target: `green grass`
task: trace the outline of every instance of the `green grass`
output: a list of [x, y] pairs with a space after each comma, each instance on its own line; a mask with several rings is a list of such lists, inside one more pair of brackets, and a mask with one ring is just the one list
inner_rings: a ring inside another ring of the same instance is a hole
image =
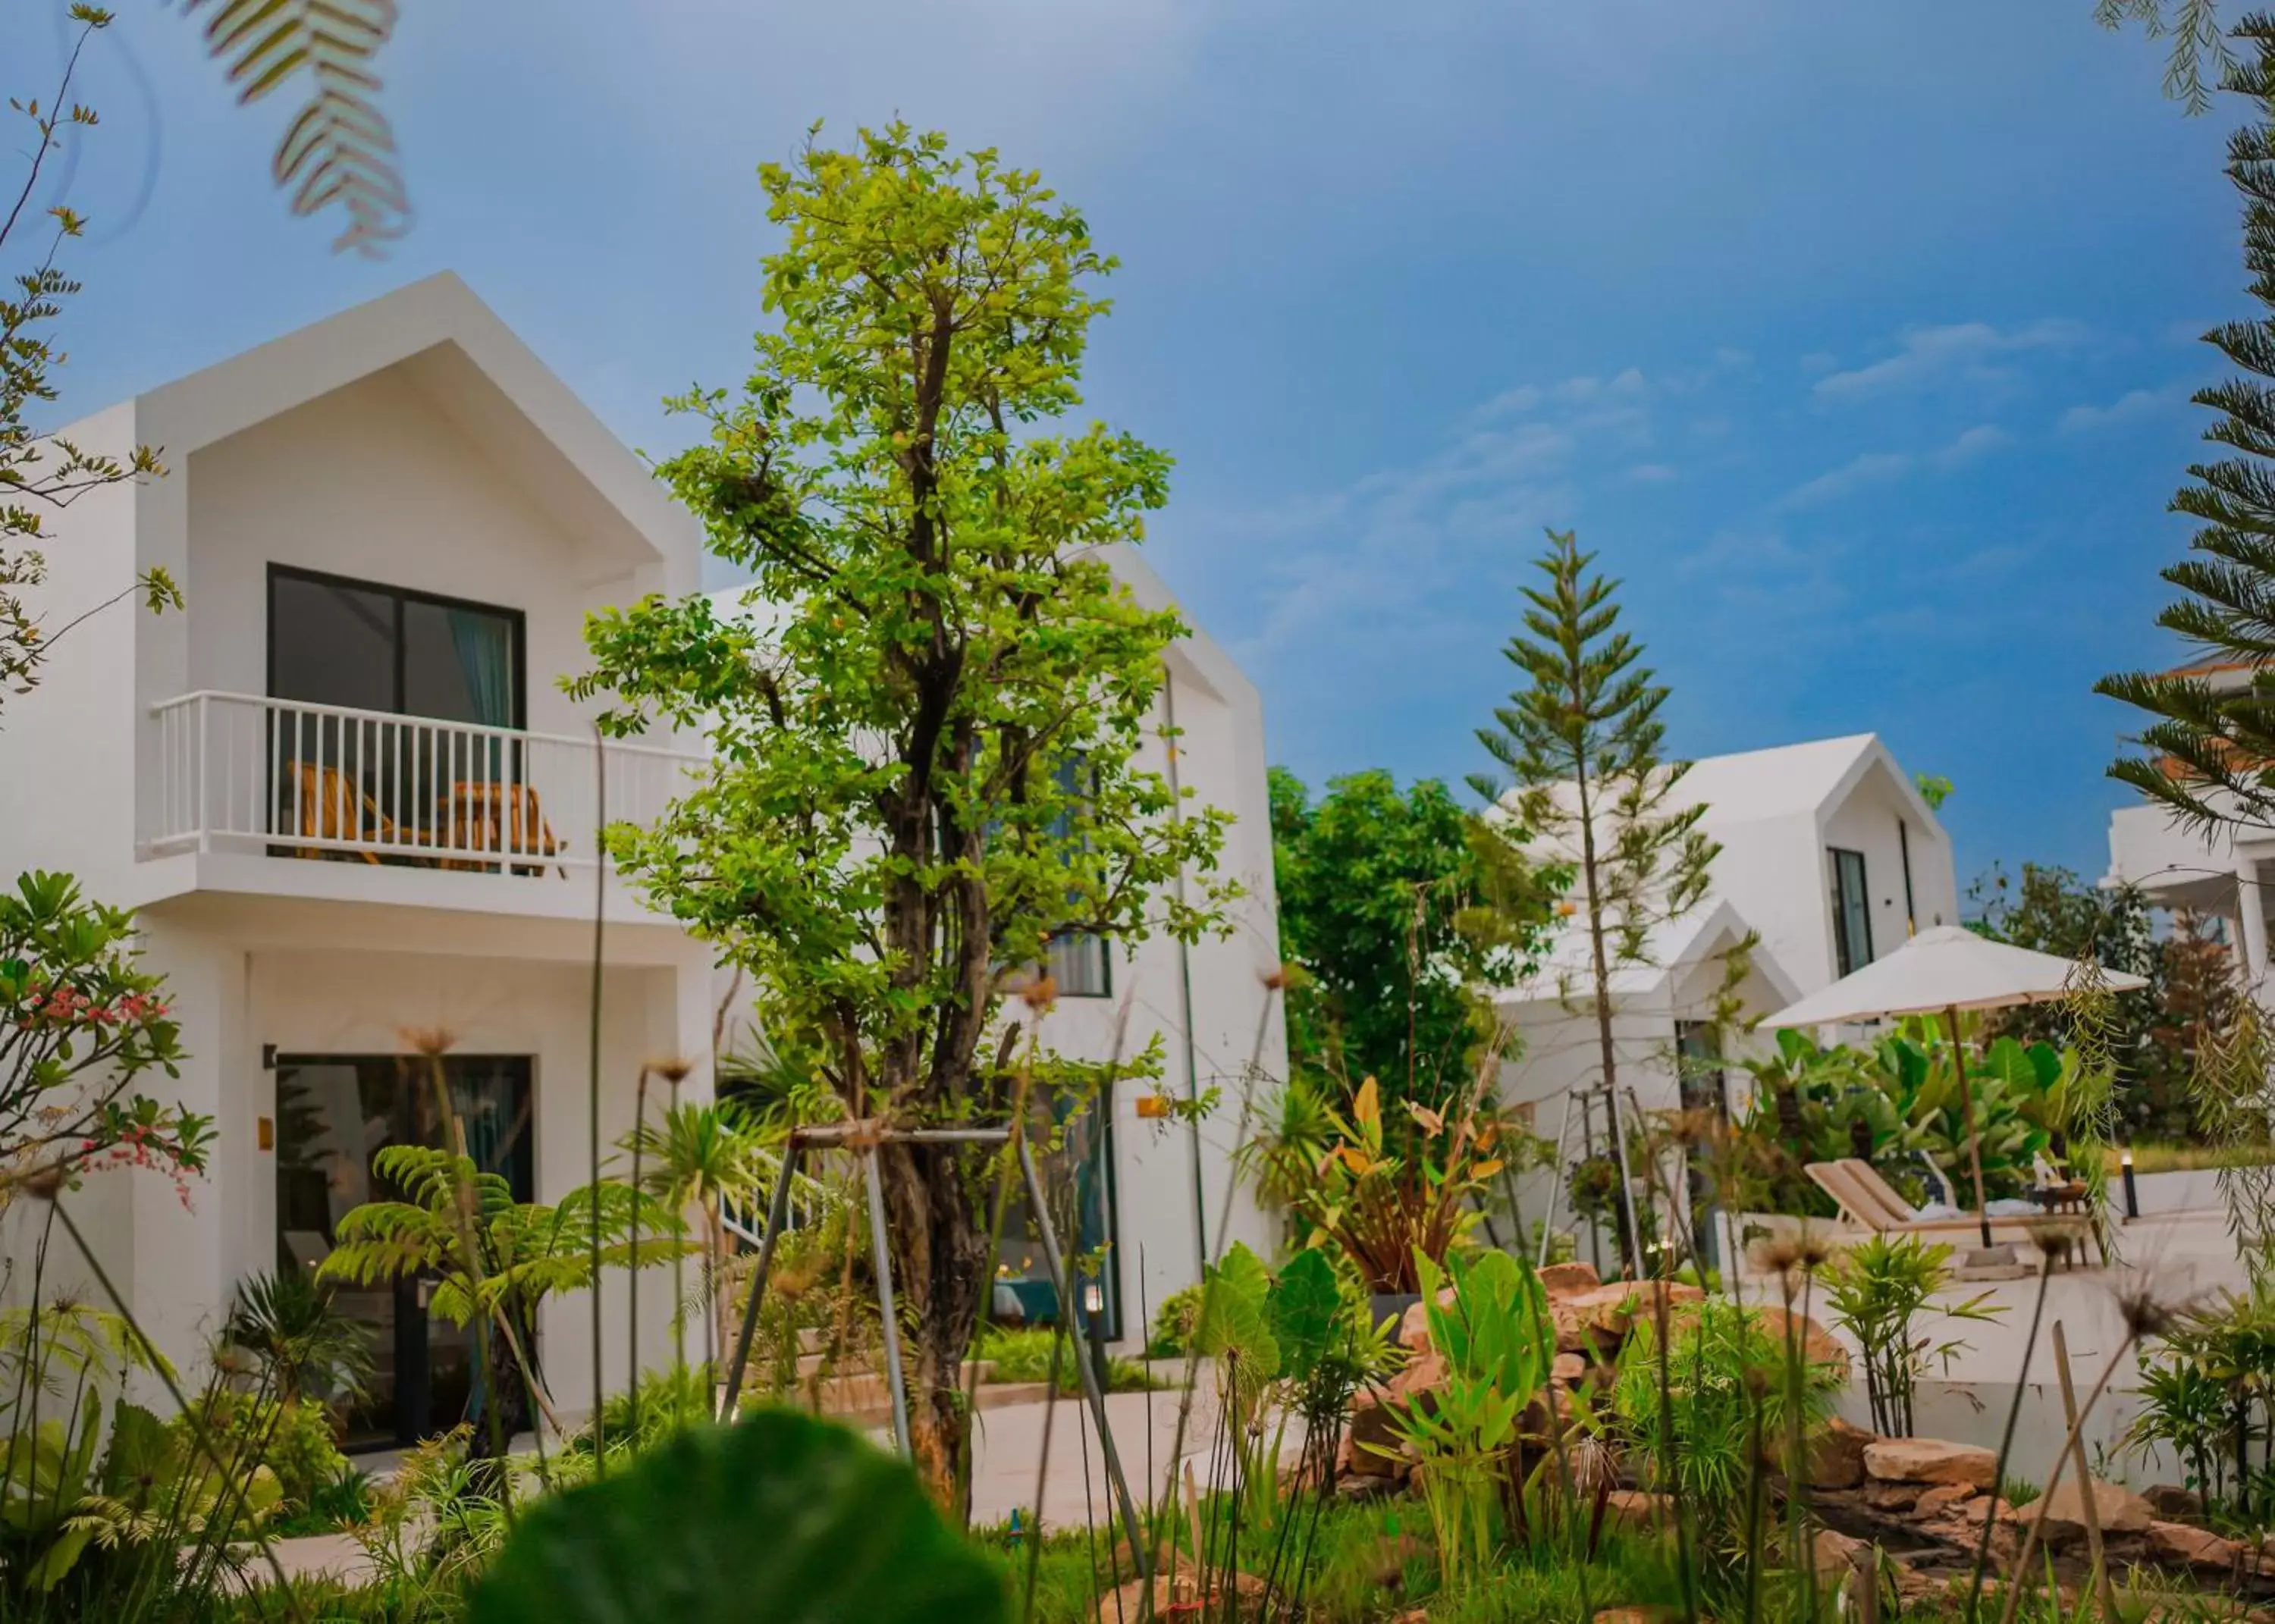
[[[1055, 1333], [1049, 1328], [1014, 1329], [990, 1326], [982, 1332], [971, 1356], [994, 1363], [993, 1380], [1001, 1383], [1042, 1383], [1049, 1380]], [[1167, 1385], [1152, 1379], [1143, 1364], [1119, 1357], [1108, 1361], [1107, 1387], [1111, 1392], [1143, 1391]], [[1079, 1371], [1075, 1361], [1090, 1357], [1089, 1346], [1069, 1337], [1058, 1352], [1059, 1391], [1072, 1396], [1081, 1391]]]
[[[2275, 1144], [2209, 1144], [2188, 1142], [2172, 1143], [2145, 1142], [2132, 1146], [2135, 1175], [2264, 1165], [2275, 1161]], [[2107, 1170], [2112, 1180], [2120, 1174], [2121, 1152], [2113, 1146], [2107, 1153]]]

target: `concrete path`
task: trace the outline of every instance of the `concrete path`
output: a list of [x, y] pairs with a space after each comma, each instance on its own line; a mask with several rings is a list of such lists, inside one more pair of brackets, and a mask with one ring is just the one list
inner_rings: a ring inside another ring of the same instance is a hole
[[[1030, 1402], [986, 1409], [976, 1417], [972, 1521], [981, 1526], [1005, 1522], [1017, 1508], [1024, 1524], [1033, 1522], [1039, 1476], [1043, 1519], [1054, 1528], [1112, 1530], [1117, 1514], [1096, 1431], [1085, 1403], [1062, 1398], [1054, 1404]], [[1178, 1451], [1179, 1391], [1109, 1394], [1107, 1416], [1132, 1494], [1142, 1507], [1183, 1480], [1183, 1464], [1188, 1462], [1204, 1491], [1211, 1485], [1210, 1454], [1220, 1414], [1213, 1381], [1204, 1371]], [[288, 1575], [360, 1582], [371, 1577], [370, 1565], [352, 1537], [328, 1533], [278, 1542], [276, 1550]], [[384, 1454], [359, 1458], [365, 1471], [382, 1475], [400, 1458]], [[517, 1454], [533, 1450], [533, 1439], [516, 1439]], [[1289, 1450], [1300, 1444], [1300, 1428], [1290, 1426]], [[887, 1437], [879, 1429], [870, 1435], [882, 1446]], [[1048, 1433], [1048, 1468], [1044, 1469], [1046, 1430]]]

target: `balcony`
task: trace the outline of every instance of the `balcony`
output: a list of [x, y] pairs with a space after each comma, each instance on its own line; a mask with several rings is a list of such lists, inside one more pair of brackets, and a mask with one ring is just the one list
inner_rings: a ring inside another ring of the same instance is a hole
[[600, 823], [653, 821], [706, 763], [701, 755], [639, 745], [223, 692], [199, 691], [153, 706], [155, 760], [146, 759], [137, 811], [137, 856], [222, 853], [544, 878], [593, 866]]

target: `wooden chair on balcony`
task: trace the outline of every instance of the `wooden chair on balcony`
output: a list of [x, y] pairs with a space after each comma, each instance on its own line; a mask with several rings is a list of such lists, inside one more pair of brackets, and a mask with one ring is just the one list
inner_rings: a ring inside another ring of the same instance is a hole
[[[453, 784], [449, 798], [450, 847], [454, 852], [555, 858], [567, 847], [552, 832], [533, 788], [518, 782], [461, 780]], [[444, 861], [445, 867], [490, 868], [493, 863], [457, 857]], [[541, 875], [546, 864], [516, 864], [511, 871], [518, 874]], [[564, 880], [567, 876], [566, 865], [557, 865]]]
[[291, 833], [306, 838], [340, 842], [369, 842], [372, 845], [350, 850], [306, 845], [294, 850], [296, 857], [361, 861], [376, 866], [382, 859], [375, 847], [427, 844], [426, 832], [414, 830], [407, 839], [399, 826], [383, 813], [361, 784], [336, 767], [295, 760], [288, 764], [298, 818]]

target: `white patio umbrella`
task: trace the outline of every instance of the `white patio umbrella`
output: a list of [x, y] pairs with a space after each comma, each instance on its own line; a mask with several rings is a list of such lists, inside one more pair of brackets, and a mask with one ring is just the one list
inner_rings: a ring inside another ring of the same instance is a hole
[[[1961, 926], [1940, 926], [1920, 933], [1894, 951], [1788, 1007], [1765, 1022], [1772, 1028], [1815, 1027], [1913, 1014], [1942, 1013], [1947, 1021], [1958, 1078], [1983, 1243], [1992, 1245], [1971, 1097], [1960, 1038], [1958, 1013], [2059, 1000], [2074, 991], [2078, 970], [2074, 961], [1989, 940]], [[2148, 985], [2140, 975], [2104, 970], [2099, 979], [2102, 987], [2112, 992], [2135, 991]]]

